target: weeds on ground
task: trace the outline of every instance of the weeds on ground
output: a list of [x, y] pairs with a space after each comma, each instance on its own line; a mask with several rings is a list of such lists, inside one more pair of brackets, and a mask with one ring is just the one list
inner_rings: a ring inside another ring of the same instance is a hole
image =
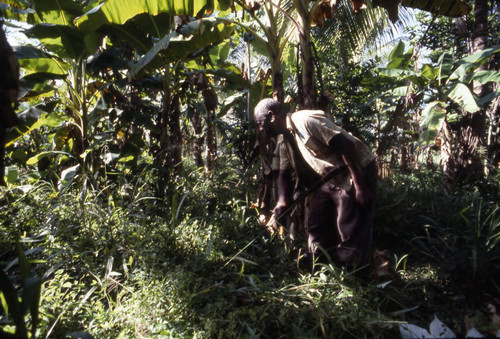
[[[439, 185], [440, 180], [425, 173], [396, 176], [380, 184], [376, 221], [375, 243], [378, 249], [388, 249], [392, 268], [383, 279], [364, 284], [332, 265], [321, 264], [313, 274], [299, 271], [295, 263], [296, 255], [288, 242], [259, 228], [254, 211], [250, 209], [255, 188], [252, 181], [243, 181], [232, 166], [223, 166], [210, 179], [195, 169], [174, 184], [176, 188], [161, 198], [155, 197], [154, 168], [114, 183], [110, 182], [98, 191], [71, 187], [62, 191], [48, 183], [38, 182], [23, 190], [13, 186], [2, 194], [1, 220], [9, 220], [0, 226], [2, 239], [0, 259], [9, 281], [21, 295], [26, 288], [21, 281], [15, 242], [16, 236], [21, 239], [32, 274], [42, 280], [36, 331], [26, 336], [63, 337], [69, 334], [99, 338], [200, 337], [232, 338], [237, 337], [308, 337], [399, 337], [398, 325], [407, 322], [425, 327], [436, 315], [459, 335], [467, 333], [464, 318], [483, 333], [494, 330], [487, 309], [488, 302], [499, 296], [494, 278], [499, 266], [498, 224], [499, 216], [498, 203], [485, 198], [478, 189], [447, 193]], [[12, 332], [16, 327], [4, 302], [0, 328]], [[24, 321], [29, 322], [32, 316], [26, 311]]]

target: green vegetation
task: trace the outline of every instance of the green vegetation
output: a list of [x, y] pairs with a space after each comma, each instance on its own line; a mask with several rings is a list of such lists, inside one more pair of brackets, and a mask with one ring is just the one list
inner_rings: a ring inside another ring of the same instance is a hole
[[[0, 247], [0, 337], [10, 338], [284, 338], [401, 337], [401, 323], [428, 329], [435, 316], [461, 338], [472, 328], [489, 337], [499, 331], [500, 213], [500, 87], [499, 2], [490, 0], [449, 0], [439, 9], [425, 0], [383, 1], [356, 1], [263, 0], [11, 0], [0, 2], [0, 174]], [[331, 264], [317, 264], [314, 274], [296, 266], [305, 237], [269, 233], [261, 224], [275, 205], [271, 150], [259, 147], [251, 112], [261, 98], [275, 96], [290, 111], [313, 108], [325, 110], [342, 127], [367, 142], [376, 155], [379, 174], [372, 280], [366, 281]], [[28, 38], [25, 44], [11, 48], [13, 31]], [[20, 66], [19, 83], [11, 79], [17, 76], [16, 57]], [[394, 35], [394, 28], [402, 29], [403, 35]], [[409, 7], [425, 11], [410, 12]]]
[[[209, 180], [193, 169], [190, 176], [178, 180], [174, 203], [154, 197], [154, 170], [150, 168], [127, 178], [127, 184], [111, 185], [100, 191], [83, 191], [75, 185], [60, 193], [52, 184], [40, 181], [23, 190], [16, 188], [6, 191], [2, 203], [2, 236], [3, 260], [17, 258], [15, 240], [19, 239], [31, 271], [42, 279], [37, 336], [62, 337], [70, 333], [83, 331], [96, 337], [269, 337], [277, 334], [281, 337], [360, 337], [399, 337], [398, 324], [406, 322], [426, 327], [435, 314], [459, 335], [467, 332], [463, 318], [467, 317], [475, 328], [485, 333], [493, 329], [486, 307], [498, 290], [496, 274], [500, 268], [498, 181], [461, 189], [459, 195], [442, 194], [440, 174], [425, 172], [410, 175], [400, 174], [380, 182], [375, 241], [377, 249], [389, 249], [392, 272], [367, 285], [331, 265], [323, 265], [313, 274], [300, 272], [295, 265], [297, 250], [290, 241], [268, 233], [258, 226], [255, 211], [250, 208], [248, 180], [238, 185], [240, 175], [230, 166], [232, 159], [228, 157]], [[10, 281], [21, 290], [33, 288], [19, 279], [19, 266], [14, 264], [7, 268]], [[25, 320], [31, 329], [33, 317], [28, 315]], [[9, 327], [5, 322], [2, 327], [5, 332]]]

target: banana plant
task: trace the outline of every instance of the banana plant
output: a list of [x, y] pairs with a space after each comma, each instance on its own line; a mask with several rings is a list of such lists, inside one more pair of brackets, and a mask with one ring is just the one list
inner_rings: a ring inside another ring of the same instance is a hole
[[[404, 45], [402, 41], [393, 51], [388, 66], [379, 70], [383, 81], [392, 81], [395, 85], [391, 90], [385, 93], [386, 96], [404, 96], [408, 93], [413, 91], [415, 97], [425, 97], [425, 102], [421, 103], [422, 112], [421, 129], [421, 143], [426, 144], [433, 144], [435, 138], [447, 116], [451, 115], [457, 106], [466, 111], [473, 113], [479, 112], [481, 108], [500, 95], [500, 90], [493, 91], [479, 98], [471, 89], [470, 84], [474, 81], [484, 84], [500, 81], [500, 72], [495, 70], [488, 70], [476, 71], [479, 66], [483, 64], [496, 53], [500, 53], [500, 45], [494, 46], [480, 52], [455, 61], [452, 55], [448, 52], [442, 53], [436, 64], [425, 64], [417, 71], [410, 68], [411, 53], [404, 53]], [[410, 80], [413, 88], [409, 89], [405, 84]]]
[[[18, 135], [14, 135], [14, 140], [18, 139], [29, 133], [33, 135], [39, 127], [55, 127], [42, 122], [53, 121], [56, 116], [61, 125], [57, 127], [57, 135], [71, 141], [65, 145], [82, 166], [84, 172], [89, 171], [85, 151], [85, 144], [87, 143], [89, 126], [88, 121], [89, 109], [96, 101], [96, 90], [90, 90], [90, 79], [87, 75], [86, 68], [86, 58], [96, 50], [99, 40], [98, 34], [83, 34], [73, 24], [74, 19], [84, 13], [83, 9], [79, 3], [74, 1], [61, 1], [33, 0], [29, 4], [22, 2], [25, 20], [33, 25], [24, 32], [27, 37], [35, 39], [39, 42], [38, 48], [25, 46], [20, 48], [16, 51], [24, 76], [21, 80], [21, 101], [25, 102], [24, 106], [27, 110], [20, 116], [28, 116], [36, 119], [24, 119], [25, 124], [18, 131]], [[4, 10], [19, 14], [15, 0], [10, 8]], [[34, 164], [41, 158], [35, 155]], [[58, 153], [57, 149], [48, 150]], [[29, 114], [42, 109], [36, 114]]]
[[[156, 76], [161, 79], [162, 88], [161, 95], [161, 111], [156, 121], [155, 135], [160, 148], [154, 156], [156, 164], [165, 168], [168, 173], [179, 172], [181, 161], [180, 145], [182, 141], [179, 121], [180, 117], [179, 102], [182, 86], [185, 63], [208, 51], [211, 46], [218, 44], [230, 36], [234, 28], [231, 22], [214, 17], [205, 16], [214, 10], [228, 9], [230, 1], [195, 1], [191, 0], [171, 1], [134, 1], [117, 0], [105, 2], [76, 19], [75, 24], [83, 32], [100, 31], [121, 38], [134, 47], [139, 56], [137, 60], [132, 61], [128, 70], [128, 79], [138, 81], [150, 76]], [[138, 30], [147, 32], [154, 39], [150, 45], [140, 46], [145, 39], [137, 39], [135, 34]], [[130, 30], [128, 26], [132, 20], [135, 24]], [[167, 20], [156, 20], [160, 17]], [[207, 125], [213, 122], [207, 120]]]
[[[232, 30], [220, 20], [202, 18], [198, 21], [193, 21], [178, 31], [173, 31], [173, 15], [200, 16], [214, 9], [227, 8], [228, 2], [200, 1], [187, 0], [183, 1], [114, 1], [102, 2], [95, 7], [81, 8], [78, 2], [35, 0], [32, 7], [24, 10], [30, 12], [36, 25], [25, 33], [29, 36], [40, 40], [46, 55], [21, 59], [22, 66], [29, 67], [33, 69], [22, 82], [26, 85], [26, 99], [36, 97], [49, 96], [54, 93], [58, 93], [65, 113], [68, 117], [65, 124], [66, 131], [58, 135], [73, 138], [71, 147], [76, 159], [80, 159], [81, 170], [92, 172], [92, 165], [95, 161], [92, 151], [91, 145], [92, 115], [97, 105], [100, 93], [96, 89], [99, 82], [92, 79], [87, 68], [89, 57], [98, 50], [106, 52], [107, 46], [102, 41], [111, 41], [118, 46], [125, 44], [133, 47], [139, 55], [145, 55], [134, 67], [131, 60], [125, 67], [133, 70], [132, 75], [139, 77], [138, 71], [143, 71], [140, 76], [145, 75], [145, 65], [150, 73], [158, 72], [164, 75], [164, 110], [168, 110], [173, 95], [168, 89], [170, 76], [180, 60], [205, 47], [218, 42], [228, 36]], [[65, 92], [46, 83], [61, 78], [65, 85]], [[155, 50], [154, 39], [161, 39]], [[14, 12], [15, 4], [10, 9]]]

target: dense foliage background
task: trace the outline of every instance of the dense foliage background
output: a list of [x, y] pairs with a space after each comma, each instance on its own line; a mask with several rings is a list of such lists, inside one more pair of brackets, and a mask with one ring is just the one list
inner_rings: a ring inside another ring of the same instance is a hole
[[[5, 187], [0, 187], [0, 337], [146, 338], [169, 337], [404, 337], [404, 329], [416, 325], [436, 336], [429, 324], [442, 320], [441, 334], [498, 336], [500, 324], [498, 272], [500, 268], [499, 147], [499, 1], [445, 1], [442, 6], [426, 5], [427, 1], [403, 0], [400, 6], [379, 1], [338, 1], [139, 1], [13, 0], [0, 3], [4, 31], [13, 50], [2, 42], [2, 58], [14, 52], [20, 66], [20, 82], [14, 87], [2, 72], [0, 136], [5, 139]], [[296, 267], [305, 234], [271, 232], [263, 226], [274, 203], [275, 176], [270, 166], [270, 150], [261, 147], [250, 115], [259, 99], [272, 96], [285, 103], [287, 109], [320, 108], [329, 113], [338, 124], [365, 141], [376, 152], [379, 174], [373, 271], [370, 281], [363, 281], [331, 264], [318, 264], [314, 273]], [[18, 121], [15, 127], [6, 124], [12, 109]], [[3, 95], [15, 89], [18, 103]]]

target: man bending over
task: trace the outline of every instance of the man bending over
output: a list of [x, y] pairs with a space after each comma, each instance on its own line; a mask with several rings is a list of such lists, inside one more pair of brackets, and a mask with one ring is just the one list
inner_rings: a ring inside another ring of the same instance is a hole
[[[291, 202], [290, 197], [293, 192], [292, 175], [294, 171], [300, 183], [306, 188], [310, 187], [327, 176], [329, 178], [315, 190], [306, 228], [308, 235], [308, 251], [305, 256], [306, 262], [326, 252], [335, 263], [349, 269], [369, 264], [372, 240], [375, 190], [376, 192], [376, 172], [375, 157], [364, 143], [333, 123], [323, 110], [303, 110], [290, 114], [286, 114], [283, 107], [278, 101], [271, 99], [264, 99], [255, 107], [254, 116], [260, 133], [265, 133], [270, 137], [276, 137], [278, 141], [279, 160], [278, 195], [278, 202], [273, 212], [276, 217], [281, 216]], [[335, 169], [335, 175], [329, 175]]]

